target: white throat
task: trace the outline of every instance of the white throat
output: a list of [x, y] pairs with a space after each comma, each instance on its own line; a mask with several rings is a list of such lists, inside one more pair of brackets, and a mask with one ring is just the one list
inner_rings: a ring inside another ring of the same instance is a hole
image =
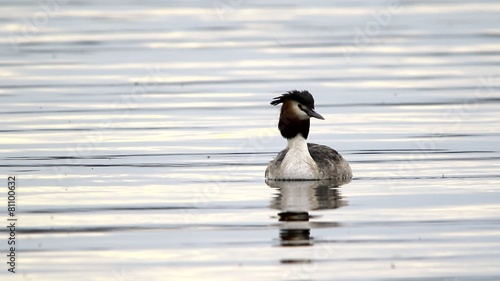
[[282, 178], [289, 179], [317, 179], [319, 174], [318, 169], [316, 164], [312, 158], [309, 152], [306, 139], [299, 133], [297, 136], [291, 139], [288, 139], [288, 151], [282, 162], [281, 166], [281, 170]]
[[310, 156], [307, 145], [307, 141], [301, 134], [297, 134], [295, 137], [287, 140], [288, 142], [287, 148], [288, 148], [290, 152], [292, 150], [297, 151], [306, 151], [310, 158]]

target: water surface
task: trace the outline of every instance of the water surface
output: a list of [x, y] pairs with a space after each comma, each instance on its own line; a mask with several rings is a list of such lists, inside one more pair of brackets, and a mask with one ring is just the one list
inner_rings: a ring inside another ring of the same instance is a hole
[[[166, 1], [100, 1], [8, 1], [1, 4], [0, 31], [0, 144], [0, 174], [18, 177], [18, 274], [11, 275], [4, 264], [0, 274], [8, 280], [435, 280], [500, 280], [500, 117], [500, 69], [499, 4], [495, 1], [349, 1], [273, 1]], [[268, 105], [272, 98], [292, 89], [307, 89], [315, 95], [317, 111], [327, 120], [313, 120], [309, 141], [328, 145], [340, 151], [351, 164], [355, 177], [349, 184], [328, 183], [269, 186], [262, 179], [267, 162], [286, 145], [276, 128], [278, 109]]]

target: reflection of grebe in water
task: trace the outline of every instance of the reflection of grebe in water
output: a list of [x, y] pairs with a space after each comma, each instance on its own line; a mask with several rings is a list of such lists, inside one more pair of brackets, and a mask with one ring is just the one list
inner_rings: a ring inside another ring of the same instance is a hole
[[274, 160], [270, 161], [265, 172], [265, 178], [269, 180], [311, 180], [352, 178], [352, 172], [350, 167], [346, 160], [335, 150], [327, 146], [311, 143], [307, 143], [307, 139], [309, 132], [311, 117], [321, 119], [325, 119], [314, 110], [314, 100], [312, 95], [307, 91], [298, 91], [294, 90], [275, 98], [271, 103], [273, 106], [282, 103], [278, 126], [282, 136], [288, 140], [288, 146], [278, 154]]
[[265, 181], [269, 186], [279, 191], [271, 201], [271, 208], [282, 210], [278, 214], [280, 225], [280, 245], [285, 246], [305, 246], [312, 245], [313, 241], [310, 235], [310, 229], [316, 227], [328, 227], [337, 226], [336, 223], [316, 223], [309, 220], [314, 217], [309, 215], [309, 211], [314, 210], [335, 209], [347, 205], [347, 201], [343, 200], [340, 194], [339, 186], [350, 181], [349, 179], [343, 181], [345, 182], [333, 181]]

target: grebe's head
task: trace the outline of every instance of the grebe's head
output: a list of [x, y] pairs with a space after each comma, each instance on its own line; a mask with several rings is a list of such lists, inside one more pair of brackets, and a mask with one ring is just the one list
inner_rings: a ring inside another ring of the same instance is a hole
[[274, 98], [271, 104], [275, 106], [282, 103], [281, 114], [280, 118], [283, 117], [294, 119], [304, 120], [309, 119], [312, 117], [324, 120], [322, 116], [314, 110], [314, 99], [310, 92], [306, 90], [300, 91], [296, 90], [292, 90], [278, 97]]
[[312, 117], [325, 120], [322, 116], [314, 110], [314, 100], [312, 95], [307, 90], [301, 91], [293, 90], [273, 99], [272, 103], [270, 104], [275, 106], [282, 103], [279, 122], [278, 126], [282, 136], [287, 139], [295, 138], [300, 133], [306, 140], [308, 136], [310, 124], [310, 118]]

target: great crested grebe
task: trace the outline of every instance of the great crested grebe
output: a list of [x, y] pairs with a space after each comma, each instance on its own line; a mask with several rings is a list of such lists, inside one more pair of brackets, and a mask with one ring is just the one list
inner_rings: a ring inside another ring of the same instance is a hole
[[314, 100], [312, 95], [307, 91], [301, 91], [293, 90], [273, 99], [271, 105], [275, 106], [282, 103], [278, 126], [282, 136], [287, 139], [288, 143], [287, 147], [278, 154], [274, 160], [270, 161], [265, 172], [266, 179], [271, 180], [312, 180], [329, 179], [352, 178], [352, 171], [346, 160], [335, 150], [327, 146], [311, 143], [307, 143], [310, 125], [310, 118], [312, 117], [324, 120], [324, 118], [314, 110]]

